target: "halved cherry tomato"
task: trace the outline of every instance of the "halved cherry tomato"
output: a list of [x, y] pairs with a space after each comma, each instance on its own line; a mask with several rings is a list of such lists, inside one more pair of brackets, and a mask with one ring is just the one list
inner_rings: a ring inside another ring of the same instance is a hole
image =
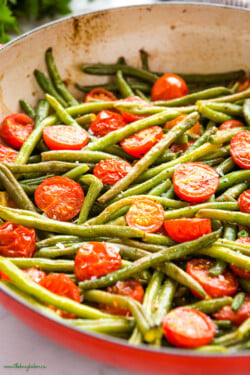
[[[213, 277], [208, 274], [209, 269], [213, 266], [214, 262], [210, 260], [204, 259], [191, 259], [187, 264], [187, 273], [189, 274], [196, 280], [200, 283], [209, 296], [216, 298], [226, 296], [230, 296], [234, 294], [237, 290], [238, 286], [238, 280], [229, 270], [225, 270], [223, 274], [222, 274], [217, 277]], [[193, 292], [196, 296], [197, 296], [197, 293]]]
[[230, 152], [233, 159], [237, 165], [244, 169], [249, 169], [250, 167], [250, 131], [241, 131], [234, 135], [232, 139], [231, 138], [230, 148]]
[[15, 160], [18, 154], [18, 152], [17, 151], [13, 149], [8, 147], [1, 144], [0, 145], [0, 162], [11, 163], [13, 163]]
[[173, 143], [170, 148], [170, 151], [174, 153], [180, 152], [184, 152], [190, 147], [191, 143], [192, 142], [187, 142], [189, 143]]
[[[169, 129], [169, 130], [173, 128], [174, 127], [188, 116], [187, 114], [181, 114], [181, 115], [174, 119], [170, 121], [166, 122], [165, 126], [164, 127], [165, 129]], [[186, 132], [190, 134], [200, 135], [201, 133], [201, 127], [199, 121], [197, 121], [197, 122], [191, 129]]]
[[27, 274], [34, 282], [38, 283], [43, 279], [46, 277], [46, 273], [44, 271], [40, 270], [36, 267], [31, 267], [33, 268], [24, 269], [23, 272]]
[[35, 201], [38, 207], [43, 211], [44, 211], [49, 218], [62, 221], [66, 221], [71, 219], [77, 215], [80, 211], [84, 200], [84, 194], [80, 185], [74, 181], [66, 177], [56, 176], [58, 177], [52, 177], [47, 179], [38, 186], [35, 192]]
[[245, 298], [244, 302], [240, 308], [235, 313], [229, 305], [225, 306], [215, 313], [214, 312], [213, 317], [217, 320], [230, 320], [234, 325], [238, 326], [242, 324], [246, 319], [250, 317], [250, 297], [248, 294]]
[[14, 224], [10, 222], [6, 222], [0, 225], [0, 255], [8, 257], [32, 257], [35, 251], [36, 236], [34, 228], [30, 228], [20, 225]]
[[[107, 292], [114, 294], [116, 294], [129, 297], [141, 303], [142, 303], [144, 295], [144, 290], [140, 282], [136, 280], [131, 279], [123, 281], [119, 281], [114, 285], [107, 288]], [[101, 305], [99, 306], [101, 310], [106, 312], [106, 313], [118, 315], [130, 316], [131, 314], [129, 310], [127, 309], [123, 309], [118, 307], [114, 305], [115, 306], [105, 305]]]
[[241, 92], [244, 91], [250, 87], [250, 78], [245, 78], [241, 83], [237, 90], [237, 92]]
[[104, 160], [96, 164], [95, 168], [94, 166], [93, 174], [101, 180], [104, 184], [113, 185], [122, 178], [125, 177], [132, 167], [128, 162], [121, 160], [113, 160], [109, 159], [111, 160]]
[[[242, 268], [232, 265], [230, 265], [230, 267], [234, 274], [242, 278], [249, 279], [250, 281], [250, 271], [245, 270]], [[250, 237], [243, 237], [238, 239], [235, 241], [236, 243], [249, 244], [250, 246]]]
[[43, 129], [43, 138], [47, 146], [52, 150], [79, 150], [83, 148], [88, 142], [89, 135], [88, 132], [81, 128], [65, 125], [56, 125], [54, 126], [50, 126]]
[[164, 226], [166, 230], [168, 235], [177, 242], [182, 242], [191, 241], [196, 239], [206, 234], [211, 233], [211, 223], [210, 219], [202, 218], [182, 218], [176, 219], [168, 220], [164, 222]]
[[211, 318], [207, 315], [199, 311], [192, 308], [184, 307], [180, 307], [173, 310], [169, 313], [164, 316], [162, 326], [164, 335], [169, 342], [174, 345], [178, 347], [185, 348], [193, 348], [209, 344], [213, 338], [216, 331], [216, 327]]
[[111, 132], [115, 130], [117, 130], [125, 126], [127, 124], [126, 123], [121, 115], [112, 111], [104, 110], [99, 113], [94, 121], [90, 124], [89, 131], [94, 135], [100, 137], [102, 137]]
[[129, 210], [126, 215], [126, 221], [128, 226], [139, 229], [147, 233], [151, 233], [155, 232], [162, 226], [164, 219], [164, 212], [163, 208], [160, 203], [148, 198], [137, 198], [131, 206]]
[[[66, 275], [62, 273], [58, 274], [54, 273], [56, 274], [50, 274], [40, 280], [39, 284], [51, 292], [63, 297], [65, 297], [77, 302], [80, 303], [80, 298], [79, 289], [70, 278]], [[75, 318], [75, 315], [61, 310], [56, 308], [56, 307], [49, 305], [50, 308], [57, 312], [57, 314], [64, 318]]]
[[153, 126], [148, 128], [147, 128], [140, 131], [124, 139], [121, 143], [122, 148], [129, 154], [137, 158], [140, 158], [150, 150], [164, 135], [162, 128], [158, 126]]
[[179, 198], [193, 203], [203, 202], [215, 193], [219, 183], [219, 176], [217, 172], [213, 168], [202, 163], [196, 162], [190, 162], [183, 164], [179, 165], [175, 170], [173, 176], [173, 184], [175, 193], [177, 194]]
[[23, 144], [29, 136], [32, 131], [34, 127], [34, 121], [30, 117], [25, 114], [21, 113], [17, 113], [6, 117], [3, 121], [0, 128], [0, 134], [3, 141], [7, 144], [15, 148], [20, 149]]
[[110, 91], [106, 90], [102, 88], [95, 88], [88, 93], [85, 98], [85, 103], [87, 103], [91, 102], [95, 100], [106, 101], [116, 101], [117, 99], [117, 97]]
[[219, 126], [219, 130], [226, 130], [234, 128], [242, 127], [246, 126], [240, 121], [236, 120], [229, 120], [223, 123]]
[[[128, 97], [119, 101], [121, 103], [137, 104], [143, 106], [150, 107], [151, 105], [139, 97], [137, 96], [130, 96], [132, 97]], [[122, 111], [121, 110], [121, 114], [126, 122], [130, 123], [136, 121], [140, 120], [147, 117], [147, 115], [138, 115]]]
[[246, 190], [239, 196], [238, 201], [239, 207], [241, 212], [248, 213], [250, 214], [250, 190]]
[[101, 242], [87, 242], [89, 243], [84, 243], [77, 253], [75, 259], [75, 274], [78, 281], [90, 280], [93, 277], [99, 277], [115, 271], [120, 268], [122, 259], [119, 253], [119, 249], [114, 245], [108, 244]]
[[167, 73], [160, 77], [154, 84], [151, 91], [151, 96], [153, 101], [162, 100], [170, 100], [184, 96], [188, 94], [188, 90], [187, 86], [185, 82], [180, 76], [173, 74]]

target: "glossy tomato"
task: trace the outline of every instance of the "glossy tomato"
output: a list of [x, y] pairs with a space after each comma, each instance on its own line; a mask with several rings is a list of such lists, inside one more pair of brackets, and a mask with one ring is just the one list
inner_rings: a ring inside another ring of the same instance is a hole
[[8, 147], [1, 144], [0, 145], [0, 162], [9, 163], [13, 163], [15, 160], [18, 154], [18, 152], [17, 151], [13, 149]]
[[46, 273], [44, 271], [40, 270], [36, 267], [31, 267], [33, 268], [24, 269], [23, 272], [27, 274], [34, 282], [38, 283], [43, 279], [46, 277]]
[[106, 90], [102, 88], [95, 88], [88, 93], [85, 98], [85, 103], [88, 103], [96, 100], [105, 101], [116, 101], [117, 99], [117, 97], [110, 91]]
[[241, 212], [248, 213], [250, 214], [250, 190], [246, 190], [239, 196], [238, 201], [239, 207]]
[[[187, 114], [181, 114], [181, 115], [174, 119], [170, 121], [166, 122], [165, 126], [164, 127], [165, 129], [169, 129], [169, 130], [173, 128], [174, 127], [188, 116]], [[201, 127], [199, 122], [197, 120], [197, 122], [191, 129], [187, 131], [187, 133], [196, 135], [200, 135], [201, 133]]]
[[234, 135], [230, 143], [230, 152], [233, 159], [235, 163], [244, 169], [249, 169], [250, 167], [250, 131], [241, 131]]
[[[249, 279], [250, 281], [250, 271], [248, 271], [242, 268], [235, 266], [231, 264], [230, 267], [234, 274], [242, 278]], [[250, 245], [250, 237], [243, 237], [238, 239], [234, 242], [239, 243], [246, 244]]]
[[0, 225], [0, 255], [8, 257], [32, 257], [35, 251], [36, 235], [34, 229], [11, 223], [12, 222], [6, 222]]
[[237, 90], [237, 92], [241, 92], [247, 90], [250, 86], [250, 78], [246, 78], [242, 80]]
[[217, 320], [227, 320], [231, 321], [234, 325], [238, 326], [242, 324], [246, 319], [250, 317], [250, 296], [248, 295], [247, 295], [242, 305], [236, 312], [232, 310], [231, 306], [227, 305], [222, 308], [218, 311], [213, 314], [213, 317]]
[[10, 146], [15, 148], [20, 149], [23, 144], [29, 136], [32, 131], [34, 127], [34, 121], [30, 117], [25, 114], [21, 113], [17, 113], [6, 117], [3, 121], [0, 127], [0, 134], [3, 141]]
[[178, 347], [185, 348], [193, 348], [209, 344], [213, 338], [216, 331], [216, 327], [211, 318], [202, 312], [191, 308], [185, 307], [180, 307], [173, 310], [169, 313], [164, 316], [162, 326], [164, 335], [169, 342], [174, 345]]
[[179, 76], [174, 74], [168, 74], [170, 73], [166, 74], [165, 74], [158, 79], [154, 84], [151, 91], [151, 96], [153, 101], [162, 100], [170, 100], [184, 96], [188, 94], [188, 89], [186, 84], [184, 80]]
[[246, 126], [240, 121], [236, 120], [229, 120], [223, 123], [219, 126], [219, 130], [226, 130], [234, 128], [242, 127]]
[[[238, 286], [238, 280], [229, 270], [225, 270], [223, 274], [222, 274], [217, 277], [213, 277], [209, 275], [209, 269], [214, 265], [213, 261], [205, 259], [191, 259], [187, 264], [187, 273], [200, 283], [209, 296], [213, 298], [217, 298], [225, 296], [230, 296], [234, 294], [237, 290]], [[194, 293], [196, 296], [198, 294]]]
[[194, 240], [206, 234], [211, 233], [211, 223], [210, 219], [202, 218], [180, 218], [176, 219], [168, 220], [164, 222], [164, 226], [168, 235], [174, 240], [181, 243], [183, 242], [190, 241]]
[[[128, 97], [119, 101], [119, 103], [121, 103], [136, 104], [142, 106], [148, 107], [152, 106], [150, 104], [139, 97], [137, 96], [132, 96]], [[148, 116], [146, 115], [138, 115], [122, 111], [121, 110], [121, 114], [126, 122], [130, 123], [136, 121], [140, 120]]]
[[50, 126], [43, 129], [43, 138], [47, 146], [52, 150], [79, 150], [83, 148], [88, 142], [89, 135], [88, 132], [83, 129], [67, 125], [56, 125], [54, 126]]
[[126, 221], [128, 226], [139, 229], [147, 233], [152, 233], [157, 231], [162, 226], [164, 219], [164, 212], [163, 208], [161, 204], [149, 198], [137, 198], [131, 206], [129, 210], [126, 215]]
[[89, 131], [94, 135], [98, 137], [102, 137], [115, 130], [117, 130], [125, 126], [127, 124], [126, 123], [121, 115], [117, 113], [110, 111], [106, 110], [102, 110], [97, 116], [95, 120], [91, 123], [89, 127]]
[[104, 243], [100, 242], [87, 242], [89, 243], [84, 243], [77, 253], [75, 259], [75, 274], [78, 281], [90, 280], [93, 277], [99, 277], [115, 271], [119, 269], [121, 265], [122, 260], [119, 252], [119, 248], [114, 245]]
[[62, 221], [66, 221], [71, 219], [77, 215], [80, 211], [84, 200], [84, 194], [80, 185], [74, 181], [66, 177], [56, 176], [58, 177], [52, 177], [47, 179], [38, 186], [35, 192], [35, 201], [38, 207], [43, 211], [44, 211], [49, 218]]
[[118, 181], [127, 175], [127, 173], [131, 170], [132, 166], [127, 162], [123, 160], [114, 160], [109, 159], [111, 160], [104, 160], [96, 164], [95, 168], [94, 166], [93, 174], [97, 177], [105, 184], [109, 185], [113, 185]]
[[145, 154], [162, 138], [164, 134], [162, 128], [158, 126], [154, 126], [147, 128], [140, 131], [124, 139], [121, 143], [122, 148], [129, 154], [137, 158], [140, 158]]
[[196, 203], [203, 202], [215, 193], [219, 183], [219, 176], [217, 172], [213, 168], [202, 163], [196, 162], [190, 162], [183, 164], [179, 165], [175, 170], [173, 176], [173, 182], [174, 190], [178, 197], [189, 202]]

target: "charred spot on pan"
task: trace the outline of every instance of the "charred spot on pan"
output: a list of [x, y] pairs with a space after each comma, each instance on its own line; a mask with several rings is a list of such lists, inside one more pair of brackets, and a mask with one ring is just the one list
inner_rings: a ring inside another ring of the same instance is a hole
[[79, 30], [79, 20], [77, 18], [73, 18], [73, 38], [76, 38], [78, 36]]
[[175, 30], [176, 26], [175, 25], [171, 25], [170, 28], [171, 30]]
[[183, 8], [182, 13], [186, 13], [187, 11], [188, 10], [184, 9]]

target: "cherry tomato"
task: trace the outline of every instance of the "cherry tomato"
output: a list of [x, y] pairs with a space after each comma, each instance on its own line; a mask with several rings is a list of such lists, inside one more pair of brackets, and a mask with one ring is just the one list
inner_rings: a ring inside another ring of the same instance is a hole
[[81, 128], [65, 125], [56, 125], [54, 126], [50, 126], [43, 129], [43, 138], [47, 146], [52, 150], [79, 150], [83, 148], [88, 142], [89, 135], [88, 132]]
[[175, 170], [173, 176], [173, 182], [174, 190], [178, 197], [189, 202], [196, 203], [203, 202], [215, 193], [219, 183], [219, 176], [217, 172], [211, 167], [205, 164], [197, 162], [190, 162], [183, 164], [179, 165]]
[[126, 221], [128, 226], [139, 229], [147, 233], [152, 233], [157, 231], [162, 226], [164, 219], [164, 212], [163, 208], [160, 203], [148, 198], [137, 198], [131, 206], [129, 210], [126, 215]]
[[13, 163], [15, 160], [18, 154], [19, 153], [15, 150], [11, 148], [5, 146], [1, 144], [0, 145], [0, 162], [9, 163]]
[[187, 86], [185, 82], [180, 76], [173, 74], [171, 74], [167, 73], [160, 77], [154, 84], [151, 91], [151, 96], [153, 101], [162, 100], [171, 100], [177, 98], [179, 98], [188, 94], [188, 90]]
[[170, 148], [170, 151], [174, 153], [181, 152], [183, 153], [184, 152], [190, 147], [191, 143], [191, 142], [187, 143], [173, 143]]
[[199, 311], [192, 308], [184, 307], [180, 307], [173, 310], [169, 313], [164, 316], [162, 326], [164, 335], [169, 342], [174, 345], [178, 347], [185, 348], [193, 348], [209, 344], [214, 337], [216, 331], [216, 327], [211, 318], [202, 312]]
[[250, 87], [250, 78], [245, 78], [241, 83], [237, 90], [237, 92], [241, 92], [244, 91]]
[[12, 281], [10, 279], [4, 272], [0, 271], [0, 281], [2, 279], [3, 280]]
[[89, 131], [94, 135], [100, 137], [102, 137], [111, 132], [115, 130], [117, 130], [125, 126], [127, 124], [126, 123], [121, 115], [117, 113], [110, 111], [106, 110], [102, 110], [97, 116], [95, 120], [91, 123], [89, 127]]
[[145, 154], [162, 138], [164, 134], [161, 127], [157, 126], [154, 126], [147, 128], [140, 131], [124, 139], [121, 143], [122, 148], [129, 154], [137, 158], [140, 158]]
[[32, 257], [35, 251], [36, 235], [34, 229], [11, 223], [12, 222], [6, 222], [0, 225], [0, 255], [8, 257]]
[[85, 98], [85, 103], [91, 102], [96, 100], [105, 101], [116, 101], [117, 99], [117, 97], [110, 91], [106, 90], [102, 88], [95, 88], [88, 93]]
[[[188, 116], [187, 114], [183, 114], [170, 121], [166, 122], [166, 123], [164, 127], [165, 129], [169, 129], [169, 130], [173, 128], [174, 127]], [[201, 133], [201, 127], [199, 122], [197, 120], [197, 122], [191, 129], [186, 132], [190, 134], [200, 135]]]
[[235, 312], [233, 311], [229, 305], [225, 306], [215, 313], [214, 312], [213, 317], [217, 320], [230, 320], [234, 325], [238, 326], [242, 324], [246, 319], [250, 317], [250, 295], [246, 296], [244, 302], [240, 308], [240, 309]]
[[[242, 278], [249, 279], [250, 281], [250, 271], [245, 270], [242, 268], [232, 265], [230, 265], [230, 267], [234, 274]], [[236, 243], [249, 244], [250, 246], [250, 237], [243, 237], [238, 239], [235, 241]]]
[[23, 272], [27, 274], [34, 282], [38, 283], [43, 279], [46, 277], [46, 273], [44, 271], [40, 270], [36, 267], [31, 267], [33, 268], [24, 269]]
[[219, 130], [226, 130], [234, 128], [242, 127], [246, 126], [240, 121], [236, 120], [229, 120], [223, 123], [219, 126]]
[[38, 207], [43, 211], [44, 211], [49, 218], [62, 221], [66, 221], [71, 219], [77, 215], [80, 211], [84, 200], [84, 194], [80, 185], [74, 181], [66, 177], [56, 176], [58, 177], [52, 177], [47, 179], [38, 186], [35, 192], [35, 201]]
[[178, 219], [167, 220], [163, 223], [168, 235], [177, 242], [182, 242], [191, 241], [196, 239], [206, 234], [211, 233], [211, 223], [210, 219], [188, 218], [182, 218]]
[[84, 243], [77, 253], [75, 259], [75, 274], [78, 281], [90, 280], [93, 277], [99, 277], [115, 271], [120, 268], [122, 259], [119, 253], [119, 249], [114, 245], [104, 243], [100, 242], [87, 242], [89, 243]]
[[[80, 296], [78, 287], [76, 286], [72, 280], [66, 275], [62, 273], [58, 274], [50, 274], [40, 280], [39, 284], [51, 292], [56, 294], [62, 297], [65, 297], [77, 302], [80, 303]], [[61, 310], [56, 308], [56, 307], [49, 305], [50, 308], [57, 312], [57, 314], [64, 318], [75, 318], [75, 315]]]
[[246, 213], [250, 213], [250, 190], [246, 190], [239, 196], [238, 201], [239, 207], [241, 212]]
[[[120, 103], [124, 103], [135, 104], [143, 106], [150, 107], [151, 105], [139, 97], [137, 96], [130, 96], [132, 97], [128, 97], [119, 101]], [[137, 121], [147, 117], [147, 115], [138, 115], [122, 111], [121, 110], [121, 114], [126, 122], [130, 123], [131, 122]]]
[[[229, 270], [225, 270], [223, 274], [217, 277], [213, 277], [208, 274], [209, 269], [213, 266], [214, 262], [210, 260], [204, 259], [191, 259], [187, 264], [187, 273], [189, 274], [196, 280], [200, 283], [209, 296], [213, 298], [217, 298], [225, 296], [230, 296], [234, 294], [237, 290], [238, 286], [238, 280]], [[193, 292], [196, 296], [198, 295], [194, 292]]]
[[250, 131], [241, 131], [234, 135], [232, 139], [231, 138], [230, 148], [230, 152], [233, 159], [235, 163], [244, 169], [249, 169], [250, 167]]
[[15, 148], [20, 149], [23, 144], [29, 136], [32, 131], [34, 127], [34, 121], [30, 117], [25, 114], [21, 113], [17, 113], [6, 117], [3, 121], [0, 128], [0, 132], [2, 140], [7, 144]]
[[96, 164], [95, 168], [94, 166], [93, 174], [101, 180], [104, 184], [113, 185], [118, 181], [127, 175], [127, 173], [131, 170], [132, 166], [127, 162], [122, 160], [113, 160], [109, 159], [111, 160], [104, 160]]
[[[128, 280], [122, 281], [118, 281], [115, 285], [108, 287], [107, 290], [109, 293], [116, 294], [129, 297], [141, 303], [142, 303], [144, 295], [144, 290], [140, 282], [136, 280], [130, 279]], [[123, 309], [116, 306], [103, 305], [99, 305], [100, 309], [105, 312], [111, 314], [128, 316], [132, 315], [128, 309]]]

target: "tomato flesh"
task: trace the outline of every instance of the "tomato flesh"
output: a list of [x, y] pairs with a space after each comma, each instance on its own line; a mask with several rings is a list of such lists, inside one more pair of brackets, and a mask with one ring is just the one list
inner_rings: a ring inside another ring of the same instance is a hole
[[[249, 279], [250, 281], [250, 271], [248, 271], [242, 268], [232, 265], [230, 265], [230, 267], [234, 274], [242, 278]], [[250, 246], [250, 237], [243, 237], [238, 239], [235, 241], [236, 243], [249, 244]]]
[[[214, 262], [210, 260], [204, 259], [191, 259], [187, 264], [187, 273], [193, 277], [193, 278], [199, 282], [209, 296], [213, 298], [217, 298], [225, 296], [230, 296], [234, 294], [237, 290], [238, 286], [238, 280], [229, 270], [225, 270], [222, 275], [216, 276], [218, 277], [213, 277], [209, 275], [209, 269], [213, 266]], [[196, 296], [198, 295], [194, 292], [193, 292]]]
[[84, 243], [77, 253], [75, 259], [75, 274], [78, 281], [90, 280], [93, 277], [99, 277], [115, 271], [120, 268], [122, 259], [119, 253], [119, 249], [114, 245], [98, 242], [87, 242], [89, 243]]
[[249, 169], [250, 167], [250, 131], [241, 131], [234, 135], [230, 143], [230, 152], [233, 159], [235, 163], [239, 166], [244, 169]]
[[113, 131], [117, 130], [125, 126], [127, 124], [126, 123], [121, 115], [112, 111], [104, 110], [97, 115], [95, 120], [91, 123], [88, 130], [94, 135], [98, 137], [102, 137]]
[[88, 142], [89, 135], [88, 132], [81, 128], [65, 125], [56, 125], [54, 126], [50, 126], [43, 129], [43, 138], [47, 146], [52, 150], [79, 150], [83, 148]]
[[[166, 122], [165, 126], [164, 127], [165, 129], [169, 129], [169, 130], [173, 128], [179, 123], [183, 120], [188, 116], [187, 114], [183, 114], [170, 121]], [[197, 122], [191, 129], [187, 131], [187, 133], [196, 135], [200, 135], [201, 133], [201, 127], [199, 122], [197, 120]]]
[[93, 174], [97, 177], [105, 184], [109, 185], [113, 185], [121, 179], [126, 176], [129, 171], [130, 171], [132, 167], [128, 162], [121, 160], [113, 160], [109, 159], [111, 160], [104, 160], [96, 164], [95, 168], [94, 166]]
[[246, 126], [243, 123], [237, 120], [229, 120], [223, 123], [219, 126], [219, 130], [226, 130], [234, 128], [242, 127]]
[[10, 223], [12, 222], [6, 222], [0, 225], [0, 255], [7, 257], [32, 257], [35, 251], [36, 236], [34, 228], [29, 228], [21, 225]]
[[234, 325], [238, 326], [242, 324], [246, 319], [250, 317], [250, 296], [246, 296], [244, 301], [241, 307], [235, 313], [229, 305], [225, 306], [215, 313], [214, 312], [213, 317], [217, 320], [230, 320]]
[[206, 345], [210, 343], [214, 336], [216, 331], [216, 327], [211, 318], [202, 312], [191, 308], [185, 307], [180, 307], [173, 310], [169, 313], [164, 316], [162, 326], [164, 335], [169, 342], [174, 345], [181, 348], [195, 348], [201, 346]]
[[182, 218], [176, 219], [168, 220], [164, 222], [164, 226], [168, 235], [174, 240], [181, 243], [183, 242], [190, 241], [194, 240], [206, 234], [208, 234], [212, 231], [211, 227], [211, 223], [210, 219], [202, 218]]
[[[147, 107], [148, 107], [152, 106], [150, 104], [139, 97], [137, 96], [132, 96], [128, 97], [119, 101], [119, 103], [124, 103], [135, 104]], [[121, 110], [121, 114], [126, 122], [130, 123], [136, 121], [140, 120], [144, 118], [148, 117], [148, 115], [138, 115], [122, 111]]]
[[43, 279], [46, 277], [46, 273], [44, 271], [40, 270], [36, 267], [31, 267], [33, 268], [24, 269], [23, 272], [27, 274], [34, 282], [38, 283]]
[[250, 213], [250, 190], [246, 190], [239, 196], [238, 201], [239, 207], [241, 212], [246, 213]]
[[142, 130], [134, 134], [129, 137], [124, 139], [121, 143], [122, 148], [129, 154], [137, 158], [141, 158], [143, 156], [162, 138], [164, 134], [161, 127], [157, 126], [153, 126]]
[[10, 146], [15, 148], [20, 149], [33, 130], [34, 126], [34, 121], [30, 117], [25, 114], [21, 113], [17, 113], [6, 117], [3, 121], [1, 125], [0, 130], [1, 137], [4, 142]]
[[174, 190], [176, 194], [179, 198], [189, 202], [196, 203], [203, 202], [214, 194], [218, 186], [219, 182], [219, 175], [213, 168], [202, 163], [196, 162], [191, 162], [179, 165], [175, 170], [173, 176], [173, 182]]
[[85, 103], [88, 103], [96, 100], [105, 101], [116, 101], [117, 99], [117, 98], [112, 92], [102, 88], [95, 88], [88, 93], [85, 98]]
[[84, 194], [80, 185], [74, 181], [66, 177], [57, 176], [46, 179], [43, 183], [38, 186], [35, 192], [35, 201], [38, 207], [43, 211], [44, 211], [49, 218], [62, 221], [67, 221], [71, 219], [77, 215], [80, 211], [84, 200]]
[[0, 145], [0, 162], [9, 163], [13, 163], [15, 160], [18, 154], [18, 152], [17, 151], [13, 149], [8, 147], [1, 144]]
[[167, 73], [160, 77], [154, 84], [151, 91], [151, 96], [153, 101], [162, 100], [171, 100], [177, 98], [179, 98], [188, 94], [188, 90], [187, 86], [185, 82], [180, 76], [173, 74], [171, 74]]
[[163, 223], [164, 219], [164, 212], [163, 208], [160, 203], [148, 198], [137, 198], [131, 206], [129, 210], [126, 215], [126, 221], [128, 226], [139, 229], [147, 233], [151, 233], [155, 232], [160, 229]]

